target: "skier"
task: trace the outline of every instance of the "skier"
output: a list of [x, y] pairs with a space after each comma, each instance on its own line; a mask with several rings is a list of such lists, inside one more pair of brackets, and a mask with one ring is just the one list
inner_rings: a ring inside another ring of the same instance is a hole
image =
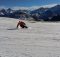
[[19, 25], [21, 28], [28, 28], [24, 22], [23, 21], [19, 21], [17, 24], [17, 29]]

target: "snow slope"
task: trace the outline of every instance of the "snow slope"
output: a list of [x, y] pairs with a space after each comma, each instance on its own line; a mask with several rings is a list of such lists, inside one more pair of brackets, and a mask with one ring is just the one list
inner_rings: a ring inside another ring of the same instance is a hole
[[18, 20], [10, 18], [8, 18], [0, 17], [0, 57], [60, 57], [60, 23], [54, 23], [50, 22], [52, 23], [46, 22], [41, 22], [31, 23], [27, 21], [25, 21], [28, 26], [32, 28], [30, 29], [23, 29], [19, 28], [18, 30], [7, 30], [10, 28], [15, 28], [18, 21]]

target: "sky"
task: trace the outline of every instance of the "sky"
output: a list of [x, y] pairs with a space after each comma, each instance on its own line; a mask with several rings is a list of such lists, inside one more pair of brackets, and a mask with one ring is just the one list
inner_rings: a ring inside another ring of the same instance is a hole
[[20, 8], [18, 7], [24, 8], [28, 8], [26, 7], [30, 8], [28, 7], [32, 8], [30, 7], [36, 7], [46, 5], [50, 5], [48, 6], [52, 5], [51, 6], [56, 4], [60, 4], [60, 0], [0, 0], [0, 7], [3, 8], [1, 7], [10, 8]]

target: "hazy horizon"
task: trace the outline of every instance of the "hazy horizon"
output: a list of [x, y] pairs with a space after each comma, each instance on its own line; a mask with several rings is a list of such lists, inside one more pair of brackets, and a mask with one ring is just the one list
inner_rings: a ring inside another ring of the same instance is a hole
[[[0, 6], [0, 9], [4, 9], [2, 8], [6, 9], [10, 8], [16, 10], [20, 9], [25, 10], [23, 9], [28, 10], [34, 10], [42, 7], [46, 8], [50, 8], [55, 6], [58, 5], [58, 4], [49, 4], [47, 5], [37, 6], [25, 7], [20, 6], [10, 7]], [[59, 4], [59, 5], [60, 5], [60, 4]]]

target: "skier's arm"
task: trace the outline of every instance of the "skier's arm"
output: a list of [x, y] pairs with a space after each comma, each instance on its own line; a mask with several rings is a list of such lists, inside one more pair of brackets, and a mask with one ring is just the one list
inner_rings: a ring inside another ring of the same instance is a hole
[[19, 24], [18, 22], [17, 27], [18, 29]]

